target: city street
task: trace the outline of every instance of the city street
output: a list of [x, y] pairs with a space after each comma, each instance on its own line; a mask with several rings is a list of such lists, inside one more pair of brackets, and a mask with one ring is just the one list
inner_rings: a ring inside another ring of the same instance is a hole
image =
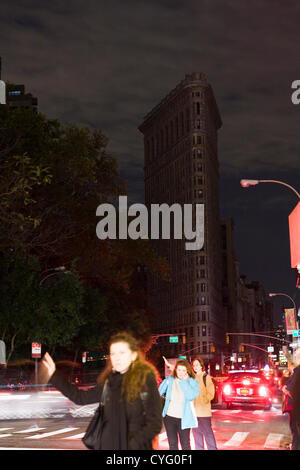
[[[76, 406], [58, 392], [54, 391], [49, 392], [0, 394], [1, 405], [0, 418], [0, 450], [7, 449], [19, 449], [84, 450], [85, 448], [81, 441], [83, 435], [94, 410], [97, 405], [90, 405], [82, 407]], [[268, 411], [249, 408], [224, 409], [219, 405], [214, 408], [212, 421], [218, 448], [222, 450], [282, 450], [287, 449], [290, 442], [290, 435], [287, 416], [281, 414], [281, 405], [277, 404]], [[168, 443], [164, 429], [159, 436], [159, 449], [168, 451]], [[194, 449], [193, 437], [191, 437], [192, 448]]]

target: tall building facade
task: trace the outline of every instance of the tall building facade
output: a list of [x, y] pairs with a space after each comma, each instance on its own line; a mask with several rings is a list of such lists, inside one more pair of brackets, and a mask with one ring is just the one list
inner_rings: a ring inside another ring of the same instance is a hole
[[[167, 357], [176, 357], [183, 354], [190, 358], [200, 355], [208, 362], [219, 360], [218, 353], [224, 349], [225, 337], [225, 317], [222, 305], [222, 260], [219, 195], [218, 131], [222, 124], [220, 115], [213, 91], [204, 74], [199, 73], [188, 75], [155, 107], [145, 117], [139, 128], [144, 137], [144, 159], [145, 201], [149, 211], [151, 204], [180, 204], [183, 209], [183, 204], [204, 204], [204, 245], [201, 250], [189, 251], [185, 249], [186, 240], [173, 239], [171, 230], [170, 240], [160, 239], [151, 241], [156, 253], [167, 258], [170, 266], [170, 281], [162, 281], [152, 276], [148, 279], [148, 289], [149, 309], [151, 313], [153, 334], [158, 336], [157, 345]], [[179, 343], [169, 343], [169, 335], [179, 336]]]

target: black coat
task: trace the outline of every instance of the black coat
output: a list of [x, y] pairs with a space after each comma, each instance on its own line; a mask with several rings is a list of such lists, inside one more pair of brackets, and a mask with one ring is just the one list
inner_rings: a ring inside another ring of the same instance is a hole
[[[160, 433], [162, 426], [161, 401], [154, 373], [150, 371], [147, 375], [146, 382], [139, 395], [133, 402], [125, 404], [127, 425], [127, 430], [128, 450], [152, 450], [152, 441], [156, 435]], [[87, 390], [80, 390], [75, 385], [68, 383], [66, 379], [60, 372], [56, 371], [51, 378], [51, 383], [69, 399], [78, 405], [85, 405], [100, 402], [104, 385], [100, 384]], [[109, 400], [109, 385], [106, 392], [106, 400]]]
[[292, 406], [293, 412], [298, 423], [299, 425], [300, 423], [300, 366], [298, 366], [294, 368], [292, 376], [289, 379], [287, 383], [287, 388], [290, 392], [292, 396]]

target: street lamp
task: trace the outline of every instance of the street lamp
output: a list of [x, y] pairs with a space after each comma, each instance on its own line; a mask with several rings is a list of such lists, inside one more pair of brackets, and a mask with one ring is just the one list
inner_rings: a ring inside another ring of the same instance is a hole
[[276, 183], [287, 187], [294, 192], [297, 196], [299, 201], [297, 205], [289, 216], [290, 245], [291, 257], [291, 267], [296, 268], [298, 272], [297, 275], [296, 287], [299, 288], [300, 280], [300, 244], [299, 240], [300, 222], [300, 195], [298, 191], [292, 186], [284, 182], [276, 180], [261, 180], [243, 179], [239, 181], [243, 188], [247, 188], [251, 186], [255, 186], [260, 183]]
[[296, 313], [296, 305], [294, 300], [288, 295], [284, 293], [269, 293], [269, 297], [279, 296], [279, 295], [288, 297], [290, 299], [294, 306], [295, 311]]
[[45, 271], [44, 272], [44, 273], [50, 271], [56, 271], [53, 273], [51, 273], [44, 277], [44, 279], [43, 277], [39, 283], [39, 286], [41, 286], [44, 281], [48, 278], [57, 274], [60, 272], [64, 272], [66, 274], [70, 272], [68, 271], [66, 271], [66, 267], [64, 266], [60, 266], [58, 267], [49, 269]]
[[247, 179], [243, 179], [239, 181], [241, 182], [240, 183], [243, 188], [247, 188], [251, 186], [255, 186], [259, 184], [260, 183], [275, 183], [283, 185], [289, 188], [290, 189], [297, 195], [298, 199], [300, 199], [300, 195], [296, 190], [295, 188], [294, 188], [290, 185], [284, 182], [275, 180], [255, 180]]
[[[269, 297], [280, 296], [278, 295], [288, 297], [291, 301], [293, 303], [295, 315], [295, 319], [297, 330], [298, 328], [297, 313], [296, 304], [294, 300], [288, 295], [284, 293], [269, 293]], [[299, 314], [298, 315], [299, 317]]]

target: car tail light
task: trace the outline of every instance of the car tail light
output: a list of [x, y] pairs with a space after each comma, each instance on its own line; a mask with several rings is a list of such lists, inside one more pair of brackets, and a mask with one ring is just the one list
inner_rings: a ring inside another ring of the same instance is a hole
[[262, 397], [266, 397], [268, 395], [268, 391], [267, 387], [263, 386], [260, 386], [259, 391], [259, 395]]
[[226, 395], [230, 395], [232, 392], [231, 386], [228, 384], [226, 384], [223, 389], [223, 393]]

